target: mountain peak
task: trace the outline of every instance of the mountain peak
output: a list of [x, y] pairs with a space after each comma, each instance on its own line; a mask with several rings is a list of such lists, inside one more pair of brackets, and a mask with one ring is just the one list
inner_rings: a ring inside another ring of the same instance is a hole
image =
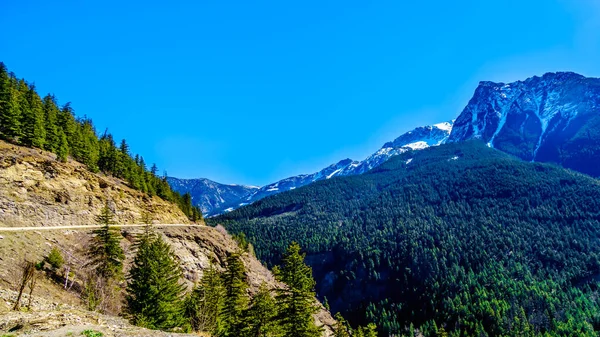
[[[600, 121], [600, 78], [589, 78], [573, 72], [549, 72], [540, 77], [534, 76], [522, 81], [507, 83], [481, 82], [473, 97], [457, 119], [448, 142], [457, 142], [472, 139], [479, 139], [493, 147], [509, 153], [527, 161], [537, 161], [561, 163], [566, 160], [572, 160], [574, 169], [589, 173], [600, 167], [600, 160], [596, 159], [599, 165], [588, 165], [587, 169], [577, 167], [579, 162], [573, 158], [566, 156], [569, 148], [580, 149], [590, 133]], [[588, 129], [586, 133], [579, 132]]]

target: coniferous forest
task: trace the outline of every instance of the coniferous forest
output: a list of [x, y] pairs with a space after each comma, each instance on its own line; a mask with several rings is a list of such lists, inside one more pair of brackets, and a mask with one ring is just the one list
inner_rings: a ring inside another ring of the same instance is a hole
[[307, 250], [307, 263], [313, 267], [319, 297], [327, 301], [333, 312], [341, 311], [352, 325], [374, 321], [386, 335], [423, 336], [598, 336], [600, 329], [600, 301], [598, 283], [600, 272], [600, 183], [596, 179], [552, 165], [524, 162], [478, 142], [467, 142], [405, 153], [391, 159], [380, 167], [360, 176], [333, 178], [267, 198], [209, 221], [223, 225], [231, 232], [245, 234], [259, 258], [271, 265], [277, 264], [281, 253], [292, 239]]
[[126, 180], [132, 188], [177, 204], [182, 211], [193, 221], [201, 219], [201, 211], [191, 203], [191, 198], [189, 194], [180, 195], [172, 190], [164, 177], [159, 176], [157, 167], [154, 163], [149, 169], [142, 156], [132, 154], [125, 139], [118, 144], [108, 130], [98, 135], [91, 119], [84, 117], [76, 117], [74, 110], [70, 103], [59, 106], [56, 98], [50, 94], [42, 97], [38, 94], [34, 85], [16, 77], [14, 73], [8, 71], [4, 63], [0, 63], [0, 139], [19, 145], [42, 149], [56, 154], [57, 160], [65, 161], [70, 157], [86, 165], [90, 171], [102, 173]]

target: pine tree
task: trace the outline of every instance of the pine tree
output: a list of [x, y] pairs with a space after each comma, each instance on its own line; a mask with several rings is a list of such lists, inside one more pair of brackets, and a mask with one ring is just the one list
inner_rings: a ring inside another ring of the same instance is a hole
[[128, 314], [134, 324], [146, 327], [151, 329], [170, 330], [177, 328], [185, 328], [186, 324], [183, 315], [183, 303], [182, 298], [186, 287], [179, 282], [182, 276], [182, 272], [176, 257], [169, 244], [164, 241], [161, 236], [154, 233], [148, 225], [144, 233], [138, 237], [136, 244], [137, 253], [132, 268], [129, 273], [126, 300]]
[[[43, 106], [45, 125], [46, 136], [46, 140], [44, 145], [44, 149], [52, 152], [56, 153], [57, 150], [61, 141], [61, 136], [57, 124], [58, 106], [57, 108], [56, 100], [54, 96], [49, 94], [44, 97], [43, 102]], [[66, 136], [65, 138], [65, 144], [66, 142]], [[68, 146], [67, 149], [68, 152]]]
[[372, 323], [370, 323], [365, 327], [359, 327], [356, 331], [356, 337], [378, 337], [376, 325]]
[[4, 64], [0, 64], [0, 137], [12, 141], [16, 141], [21, 134], [21, 118], [20, 109], [18, 104], [17, 89], [15, 83], [16, 79], [11, 78], [6, 69]]
[[67, 138], [64, 132], [63, 133], [62, 130], [58, 132], [59, 136], [59, 140], [57, 146], [55, 150], [57, 156], [57, 160], [61, 162], [67, 162], [68, 157], [69, 153], [68, 146]]
[[334, 337], [351, 337], [351, 333], [352, 331], [348, 324], [348, 322], [343, 318], [339, 312], [337, 313], [336, 313], [334, 317], [336, 321], [336, 323], [334, 329]]
[[96, 274], [106, 279], [121, 279], [123, 272], [123, 261], [125, 257], [123, 250], [120, 245], [120, 233], [116, 228], [109, 226], [115, 223], [113, 213], [106, 202], [100, 214], [96, 219], [99, 224], [103, 225], [101, 228], [93, 231], [94, 235], [87, 254], [90, 260], [90, 264], [94, 269]]
[[30, 106], [29, 102], [27, 98], [28, 92], [28, 86], [24, 79], [16, 80], [16, 84], [15, 91], [17, 106], [19, 111], [20, 136], [18, 142], [19, 144], [27, 146], [32, 146], [29, 138], [33, 138], [33, 133], [34, 119], [32, 115]]
[[35, 85], [30, 85], [26, 93], [26, 98], [28, 109], [24, 111], [22, 109], [23, 115], [23, 145], [39, 148], [44, 148], [46, 133], [44, 118], [44, 110], [42, 101], [35, 90]]
[[244, 315], [244, 327], [241, 332], [241, 336], [246, 337], [270, 337], [279, 336], [280, 332], [275, 319], [277, 315], [277, 309], [275, 301], [269, 289], [265, 283], [262, 283], [258, 291], [253, 297], [249, 308]]
[[185, 314], [189, 321], [195, 331], [207, 332], [215, 335], [222, 330], [222, 325], [219, 317], [223, 306], [223, 300], [225, 293], [223, 286], [221, 275], [214, 267], [206, 269], [200, 282], [186, 299], [185, 304]]
[[278, 280], [286, 284], [288, 288], [278, 289], [276, 298], [279, 309], [280, 307], [279, 319], [279, 323], [286, 337], [313, 337], [320, 336], [321, 328], [316, 326], [312, 315], [318, 312], [318, 307], [315, 302], [315, 294], [314, 292], [315, 282], [312, 276], [312, 269], [304, 263], [304, 259], [305, 255], [300, 252], [300, 246], [294, 242], [289, 246], [287, 251], [282, 260], [282, 266], [276, 270], [275, 275]]
[[224, 301], [224, 305], [220, 315], [223, 327], [222, 331], [219, 331], [219, 336], [228, 337], [239, 337], [242, 326], [242, 319], [244, 311], [247, 307], [248, 301], [246, 292], [248, 286], [246, 280], [245, 269], [239, 253], [232, 253], [227, 256], [227, 268], [223, 276], [223, 283], [225, 291]]

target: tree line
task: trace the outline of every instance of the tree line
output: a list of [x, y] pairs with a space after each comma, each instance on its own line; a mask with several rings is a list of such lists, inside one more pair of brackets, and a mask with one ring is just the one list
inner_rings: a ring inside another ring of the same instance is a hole
[[154, 163], [149, 169], [141, 156], [132, 154], [125, 139], [118, 144], [107, 130], [99, 136], [96, 131], [91, 119], [84, 117], [77, 118], [70, 101], [60, 107], [54, 95], [48, 94], [42, 98], [36, 91], [35, 85], [18, 78], [0, 62], [0, 139], [19, 145], [46, 150], [56, 154], [57, 160], [65, 162], [69, 157], [86, 165], [91, 172], [101, 172], [127, 181], [130, 187], [153, 196], [157, 195], [163, 199], [177, 204], [182, 211], [193, 221], [201, 219], [202, 215], [200, 209], [191, 203], [191, 196], [187, 194], [182, 195], [172, 190], [166, 180], [166, 176], [159, 176], [157, 167]]

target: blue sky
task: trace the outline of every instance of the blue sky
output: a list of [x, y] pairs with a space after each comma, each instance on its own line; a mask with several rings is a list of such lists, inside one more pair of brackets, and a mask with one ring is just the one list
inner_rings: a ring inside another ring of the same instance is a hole
[[343, 158], [362, 159], [390, 140], [414, 127], [452, 119], [458, 115], [480, 80], [511, 81], [550, 71], [567, 70], [600, 77], [600, 2], [595, 0], [419, 1], [32, 1], [1, 0], [0, 8], [3, 36], [0, 45], [0, 60], [19, 76], [34, 82], [42, 93], [53, 92], [62, 103], [71, 101], [77, 114], [93, 118], [99, 132], [107, 128], [118, 138], [127, 138], [133, 150], [171, 175], [182, 177], [205, 177], [226, 183], [264, 184], [299, 173], [310, 173]]

